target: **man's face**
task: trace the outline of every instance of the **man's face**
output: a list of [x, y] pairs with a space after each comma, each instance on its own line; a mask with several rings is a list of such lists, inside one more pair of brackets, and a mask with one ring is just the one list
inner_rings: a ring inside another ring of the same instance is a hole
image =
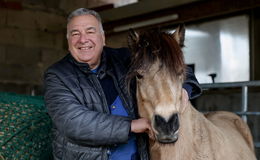
[[71, 19], [67, 26], [67, 30], [68, 42], [69, 50], [74, 58], [79, 62], [86, 63], [88, 63], [91, 69], [95, 69], [99, 64], [102, 51], [105, 44], [105, 37], [103, 32], [101, 32], [101, 27], [98, 21], [94, 16], [90, 15], [80, 15], [82, 16], [77, 16]]

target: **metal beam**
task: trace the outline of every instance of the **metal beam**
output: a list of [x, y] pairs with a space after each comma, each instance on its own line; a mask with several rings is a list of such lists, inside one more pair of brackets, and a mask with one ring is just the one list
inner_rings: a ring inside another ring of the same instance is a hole
[[161, 10], [168, 8], [175, 7], [186, 4], [191, 3], [197, 1], [203, 1], [201, 0], [156, 0], [141, 0], [137, 3], [117, 8], [106, 10], [99, 12], [104, 22], [113, 21], [114, 21], [127, 18], [141, 15], [156, 11]]

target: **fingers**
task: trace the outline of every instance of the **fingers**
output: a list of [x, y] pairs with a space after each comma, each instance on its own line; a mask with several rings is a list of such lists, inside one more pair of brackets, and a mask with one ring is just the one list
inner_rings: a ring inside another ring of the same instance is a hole
[[182, 89], [182, 93], [183, 101], [184, 99], [186, 103], [189, 99], [189, 97], [187, 91], [184, 89]]
[[155, 134], [151, 128], [150, 130], [149, 130], [146, 132], [148, 135], [150, 139], [155, 140]]
[[148, 131], [146, 130], [151, 130], [151, 126], [149, 120], [148, 120], [145, 118], [139, 118], [141, 119], [132, 120], [131, 125], [131, 131], [135, 133], [142, 133]]
[[132, 120], [131, 127], [131, 132], [138, 133], [147, 133], [150, 139], [156, 140], [155, 139], [155, 133], [153, 131], [150, 121], [145, 118], [138, 118], [140, 119]]
[[185, 106], [186, 105], [189, 103], [189, 97], [187, 91], [184, 89], [182, 89], [182, 102]]
[[181, 106], [180, 113], [183, 113], [188, 105], [190, 103], [188, 94], [186, 90], [184, 89], [182, 89], [182, 97], [181, 104], [182, 102]]

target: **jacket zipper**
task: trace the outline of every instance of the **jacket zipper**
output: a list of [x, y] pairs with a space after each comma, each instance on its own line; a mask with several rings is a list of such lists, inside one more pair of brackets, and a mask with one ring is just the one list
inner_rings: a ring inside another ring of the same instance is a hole
[[[105, 106], [104, 109], [106, 113], [110, 113], [109, 106], [108, 106], [106, 98], [105, 97], [104, 99], [105, 95], [103, 91], [102, 86], [101, 86], [96, 74], [91, 74], [93, 81], [94, 85], [96, 85], [98, 90], [97, 91], [102, 100], [103, 105]], [[102, 156], [102, 160], [108, 160], [108, 154], [109, 148], [105, 147], [103, 147]]]
[[96, 74], [92, 74], [94, 83], [97, 87], [97, 91], [102, 100], [103, 105], [106, 106], [104, 108], [106, 113], [110, 113], [109, 106], [108, 106], [106, 98], [105, 97], [104, 99], [105, 95], [103, 91], [102, 87], [98, 79], [97, 80], [97, 75]]

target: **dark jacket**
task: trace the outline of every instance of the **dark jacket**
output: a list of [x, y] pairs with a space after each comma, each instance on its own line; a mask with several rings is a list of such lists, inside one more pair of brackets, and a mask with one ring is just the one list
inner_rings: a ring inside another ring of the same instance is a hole
[[[129, 58], [130, 54], [128, 49], [125, 48], [115, 49], [104, 47], [100, 68], [97, 74], [92, 73], [87, 64], [76, 62], [73, 57], [69, 54], [61, 60], [49, 68], [46, 72], [44, 76], [45, 95], [44, 96], [47, 109], [53, 121], [53, 151], [54, 159], [71, 160], [75, 160], [79, 159], [84, 160], [107, 160], [108, 158], [107, 154], [110, 147], [116, 144], [127, 142], [130, 130], [131, 120], [136, 118], [137, 110], [132, 96], [128, 94], [127, 86], [125, 82], [125, 79], [130, 61]], [[110, 115], [109, 107], [107, 104], [104, 93], [98, 79], [104, 77], [106, 73], [113, 77], [117, 90], [130, 117], [125, 117]], [[138, 150], [142, 160], [149, 160], [146, 141], [142, 136], [138, 136]], [[201, 93], [196, 80], [193, 79], [195, 75], [191, 74], [188, 82], [195, 86], [195, 96]]]

